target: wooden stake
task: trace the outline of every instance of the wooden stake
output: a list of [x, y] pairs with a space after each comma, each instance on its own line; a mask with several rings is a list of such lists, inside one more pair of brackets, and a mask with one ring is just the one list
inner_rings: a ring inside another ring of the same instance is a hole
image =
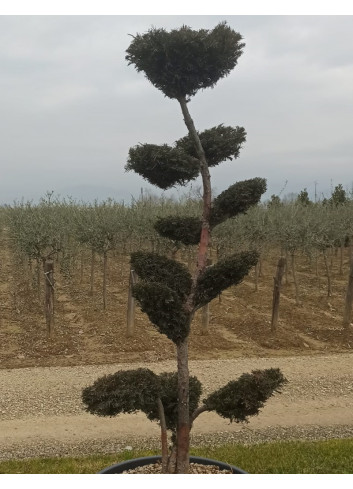
[[295, 287], [295, 295], [296, 305], [300, 305], [299, 294], [299, 286], [296, 273], [295, 253], [296, 252], [292, 252], [290, 253], [291, 257], [291, 263], [293, 278], [294, 283]]
[[90, 283], [90, 290], [89, 295], [92, 296], [93, 296], [94, 280], [94, 274], [95, 256], [95, 252], [92, 248], [91, 255], [91, 264]]
[[45, 281], [45, 311], [47, 330], [48, 336], [51, 337], [52, 335], [54, 320], [54, 265], [53, 261], [46, 260], [43, 265], [44, 269]]
[[285, 253], [286, 264], [285, 269], [285, 285], [288, 285], [288, 268], [287, 264], [288, 258], [288, 251], [286, 248]]
[[84, 263], [84, 259], [83, 252], [81, 249], [80, 256], [80, 282], [81, 286], [83, 282], [83, 277]]
[[286, 265], [286, 259], [283, 257], [281, 257], [278, 262], [277, 267], [276, 275], [274, 278], [273, 302], [272, 314], [271, 329], [272, 332], [276, 332], [279, 315], [280, 293], [282, 280], [284, 272]]
[[343, 326], [345, 330], [348, 330], [350, 325], [352, 321], [352, 316], [353, 294], [353, 254], [351, 254], [350, 259], [350, 270], [348, 284], [346, 293], [345, 308], [343, 319]]
[[132, 294], [132, 289], [133, 285], [137, 282], [137, 276], [134, 270], [130, 269], [129, 280], [128, 300], [127, 321], [127, 336], [131, 338], [134, 334], [135, 312], [135, 302], [134, 298]]
[[106, 291], [107, 273], [107, 252], [105, 251], [103, 255], [103, 297], [103, 310], [106, 310]]
[[327, 297], [331, 297], [332, 295], [332, 287], [331, 274], [331, 270], [328, 264], [327, 254], [325, 248], [323, 251], [323, 254], [325, 266], [327, 277]]
[[256, 263], [254, 272], [255, 282], [255, 292], [259, 291], [258, 290], [258, 285], [259, 269], [259, 265], [260, 264]]
[[340, 258], [339, 271], [339, 275], [343, 276], [343, 266], [344, 250], [344, 245], [341, 245], [340, 248]]

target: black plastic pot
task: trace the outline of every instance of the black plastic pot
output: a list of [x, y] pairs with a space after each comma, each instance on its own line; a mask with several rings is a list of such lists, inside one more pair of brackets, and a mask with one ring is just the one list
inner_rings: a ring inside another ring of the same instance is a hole
[[[99, 472], [101, 474], [119, 474], [127, 470], [133, 469], [137, 467], [156, 463], [156, 462], [161, 460], [161, 456], [148, 456], [150, 457], [145, 457], [128, 460], [111, 466], [106, 468]], [[232, 470], [232, 474], [248, 474], [241, 469], [231, 465], [225, 463], [210, 459], [199, 457], [190, 456], [190, 463], [196, 463], [206, 465], [215, 465], [223, 470]]]

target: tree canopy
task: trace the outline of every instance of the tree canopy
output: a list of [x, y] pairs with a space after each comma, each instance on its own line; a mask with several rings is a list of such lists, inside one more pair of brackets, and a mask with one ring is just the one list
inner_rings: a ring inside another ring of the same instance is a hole
[[194, 96], [198, 90], [214, 86], [218, 80], [229, 74], [235, 67], [245, 45], [242, 41], [242, 36], [229, 27], [225, 22], [221, 22], [212, 30], [201, 29], [194, 30], [185, 25], [178, 29], [167, 31], [163, 28], [153, 28], [144, 34], [137, 34], [127, 50], [126, 60], [130, 64], [134, 64], [138, 72], [143, 71], [147, 79], [167, 97], [176, 99]]

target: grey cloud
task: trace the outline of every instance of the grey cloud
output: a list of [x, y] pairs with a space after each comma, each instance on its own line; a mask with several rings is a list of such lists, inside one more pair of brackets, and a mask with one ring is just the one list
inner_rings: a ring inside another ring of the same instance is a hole
[[[87, 187], [86, 195], [114, 191], [118, 200], [139, 192], [141, 187], [149, 187], [138, 175], [124, 173], [124, 168], [129, 148], [141, 142], [172, 143], [187, 133], [178, 104], [166, 98], [125, 61], [125, 51], [131, 40], [129, 35], [147, 31], [152, 25], [169, 29], [185, 24], [195, 28], [213, 28], [224, 16], [124, 16], [4, 17], [0, 17], [0, 138], [0, 202], [28, 195], [44, 193], [47, 189], [83, 192], [82, 185]], [[260, 16], [225, 16], [227, 22], [244, 36], [246, 47], [236, 69], [213, 89], [198, 93], [190, 103], [190, 109], [199, 131], [218, 124], [243, 125], [249, 135], [237, 162], [226, 163], [213, 171], [215, 188], [220, 192], [233, 181], [254, 176], [268, 177], [270, 194], [277, 193], [287, 178], [290, 191], [299, 191], [311, 181], [320, 180], [322, 187], [329, 188], [330, 179], [340, 179], [343, 184], [351, 183], [351, 117], [353, 106], [352, 17]]]

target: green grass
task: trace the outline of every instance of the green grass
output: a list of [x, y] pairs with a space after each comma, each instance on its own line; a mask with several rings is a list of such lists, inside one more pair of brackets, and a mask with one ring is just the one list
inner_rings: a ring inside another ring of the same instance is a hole
[[197, 450], [197, 455], [218, 459], [237, 466], [250, 473], [267, 474], [353, 474], [353, 439], [341, 439], [337, 440], [306, 442], [280, 442], [246, 446], [227, 445], [216, 448], [201, 448]]
[[[248, 446], [236, 445], [226, 445], [219, 447], [204, 447], [191, 450], [193, 455], [216, 459], [239, 467], [251, 474], [353, 474], [353, 439], [332, 440], [309, 442], [274, 442]], [[99, 472], [102, 468], [127, 459], [159, 454], [155, 451], [127, 451], [114, 455], [95, 455], [83, 457], [65, 458], [49, 458], [5, 461], [0, 463], [0, 474], [86, 474]]]

